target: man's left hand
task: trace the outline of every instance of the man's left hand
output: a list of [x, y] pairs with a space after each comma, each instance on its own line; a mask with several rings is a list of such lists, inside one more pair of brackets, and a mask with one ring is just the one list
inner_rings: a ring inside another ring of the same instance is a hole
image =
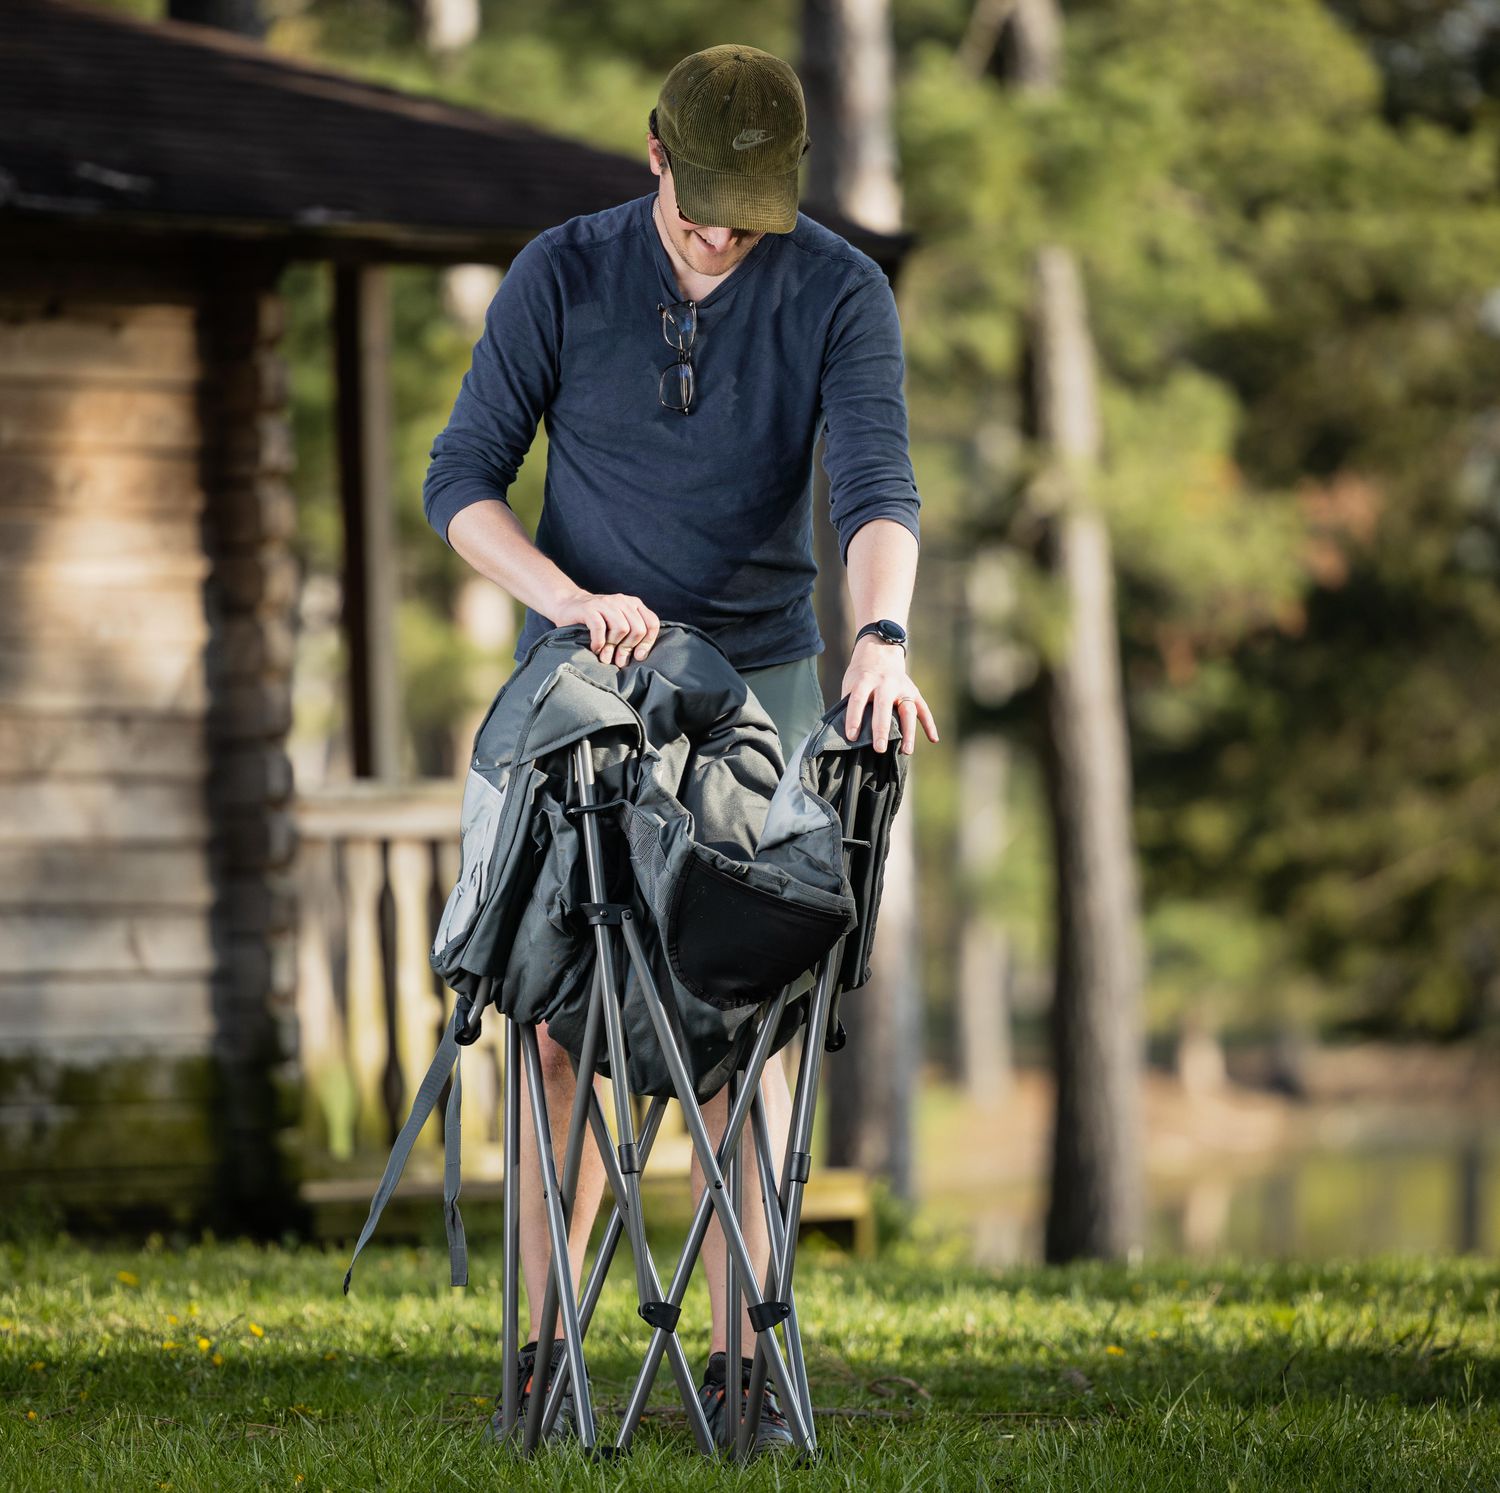
[[939, 741], [935, 720], [925, 700], [907, 672], [906, 649], [869, 634], [856, 643], [843, 682], [843, 691], [849, 696], [844, 730], [847, 739], [853, 740], [858, 733], [867, 703], [873, 702], [872, 741], [876, 751], [886, 750], [893, 707], [901, 723], [901, 750], [909, 756], [915, 749], [916, 727], [919, 720], [930, 742]]

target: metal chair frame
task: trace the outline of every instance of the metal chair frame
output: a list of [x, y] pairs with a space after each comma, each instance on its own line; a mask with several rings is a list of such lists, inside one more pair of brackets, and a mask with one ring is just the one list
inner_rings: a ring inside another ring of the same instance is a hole
[[[566, 1389], [573, 1385], [576, 1427], [584, 1449], [600, 1457], [628, 1452], [665, 1354], [700, 1452], [746, 1458], [754, 1445], [768, 1385], [777, 1389], [796, 1446], [810, 1459], [819, 1448], [793, 1286], [803, 1195], [811, 1170], [811, 1135], [824, 1054], [837, 1006], [836, 974], [844, 938], [819, 963], [810, 996], [785, 1157], [776, 1169], [760, 1082], [788, 1003], [790, 985], [762, 1010], [749, 1056], [729, 1081], [729, 1118], [717, 1147], [709, 1136], [696, 1096], [675, 1007], [658, 990], [631, 906], [607, 899], [603, 848], [592, 756], [586, 737], [571, 749], [567, 812], [581, 825], [590, 897], [583, 910], [594, 929], [596, 960], [583, 1041], [575, 1064], [576, 1088], [561, 1176], [557, 1171], [534, 1025], [507, 1019], [503, 1106], [505, 1166], [501, 1439], [531, 1456], [555, 1421]], [[662, 1121], [667, 1099], [652, 1096], [638, 1132], [629, 1091], [617, 955], [623, 950], [634, 972], [705, 1180], [684, 1245], [666, 1292], [647, 1243], [639, 1181]], [[715, 1446], [677, 1328], [689, 1280], [713, 1216], [726, 1240], [726, 1391], [735, 1405], [740, 1385], [740, 1299], [756, 1331], [745, 1417], [725, 1416], [725, 1442]], [[653, 1331], [613, 1445], [603, 1444], [586, 1374], [585, 1337], [621, 1239], [628, 1234], [634, 1260], [638, 1312]], [[524, 1070], [541, 1173], [551, 1258], [532, 1377], [532, 1385], [548, 1386], [540, 1415], [520, 1416], [518, 1375], [521, 1074]], [[612, 1210], [581, 1293], [572, 1275], [567, 1237], [587, 1135], [598, 1148], [613, 1198]], [[770, 1260], [764, 1280], [757, 1280], [740, 1221], [745, 1178], [740, 1145], [747, 1125], [766, 1216]], [[594, 1084], [602, 1035], [613, 1081], [615, 1133], [611, 1136]], [[844, 854], [847, 858], [863, 766], [851, 761], [843, 799]], [[549, 1386], [550, 1363], [558, 1316], [565, 1356]]]

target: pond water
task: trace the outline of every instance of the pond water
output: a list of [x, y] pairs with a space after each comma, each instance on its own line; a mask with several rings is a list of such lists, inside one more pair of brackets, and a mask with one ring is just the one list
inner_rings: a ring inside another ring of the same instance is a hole
[[[1254, 1169], [1217, 1170], [1195, 1177], [1154, 1183], [1148, 1197], [1148, 1253], [1157, 1255], [1321, 1258], [1382, 1253], [1457, 1252], [1500, 1253], [1500, 1137], [1476, 1129], [1472, 1134], [1435, 1143], [1393, 1143], [1283, 1154]], [[1033, 1262], [1041, 1258], [1046, 1189], [1030, 1184], [988, 1189], [988, 1195], [955, 1193], [924, 1201], [924, 1215], [970, 1233], [977, 1257], [989, 1264]]]

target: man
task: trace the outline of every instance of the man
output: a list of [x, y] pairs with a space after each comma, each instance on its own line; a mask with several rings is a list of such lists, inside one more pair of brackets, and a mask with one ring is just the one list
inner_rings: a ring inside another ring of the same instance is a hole
[[[695, 624], [714, 637], [775, 721], [787, 755], [823, 714], [815, 657], [823, 648], [812, 608], [811, 462], [820, 422], [825, 419], [830, 500], [859, 630], [843, 680], [850, 737], [872, 704], [876, 750], [885, 750], [893, 705], [901, 726], [900, 750], [914, 750], [917, 724], [936, 742], [936, 722], [908, 673], [904, 629], [918, 561], [918, 503], [908, 451], [900, 329], [890, 285], [873, 260], [798, 212], [798, 163], [808, 147], [803, 91], [789, 64], [749, 45], [720, 45], [689, 56], [668, 74], [646, 140], [657, 192], [544, 232], [517, 255], [494, 298], [448, 425], [435, 441], [423, 496], [428, 520], [472, 566], [527, 606], [516, 659], [551, 627], [582, 623], [602, 663], [648, 658], [663, 619]], [[533, 1316], [520, 1382], [528, 1384], [550, 1258], [533, 1137], [522, 1134], [522, 1266]], [[701, 1398], [717, 1435], [726, 1402], [724, 1242], [716, 1222], [703, 1249], [714, 1317], [711, 1356]], [[533, 545], [504, 498], [541, 421], [550, 436], [543, 510]], [[575, 1088], [568, 1055], [540, 1032], [546, 1102], [560, 1156]], [[569, 1242], [576, 1278], [603, 1188], [602, 1163], [586, 1146]], [[783, 1066], [772, 1061], [763, 1082], [776, 1155], [783, 1151], [791, 1108]], [[747, 1242], [761, 1272], [769, 1255], [763, 1214], [752, 1183], [745, 1212]], [[775, 1396], [769, 1397], [757, 1449], [791, 1443]], [[723, 1092], [703, 1108], [711, 1137], [722, 1134], [728, 1108]], [[742, 1316], [741, 1343], [754, 1347], [753, 1327]]]

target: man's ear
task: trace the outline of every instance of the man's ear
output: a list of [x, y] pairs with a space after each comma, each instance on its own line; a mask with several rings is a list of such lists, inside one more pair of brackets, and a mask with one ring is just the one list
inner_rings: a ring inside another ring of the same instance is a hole
[[648, 162], [654, 174], [661, 176], [665, 168], [665, 161], [661, 154], [661, 147], [654, 137], [648, 133]]

